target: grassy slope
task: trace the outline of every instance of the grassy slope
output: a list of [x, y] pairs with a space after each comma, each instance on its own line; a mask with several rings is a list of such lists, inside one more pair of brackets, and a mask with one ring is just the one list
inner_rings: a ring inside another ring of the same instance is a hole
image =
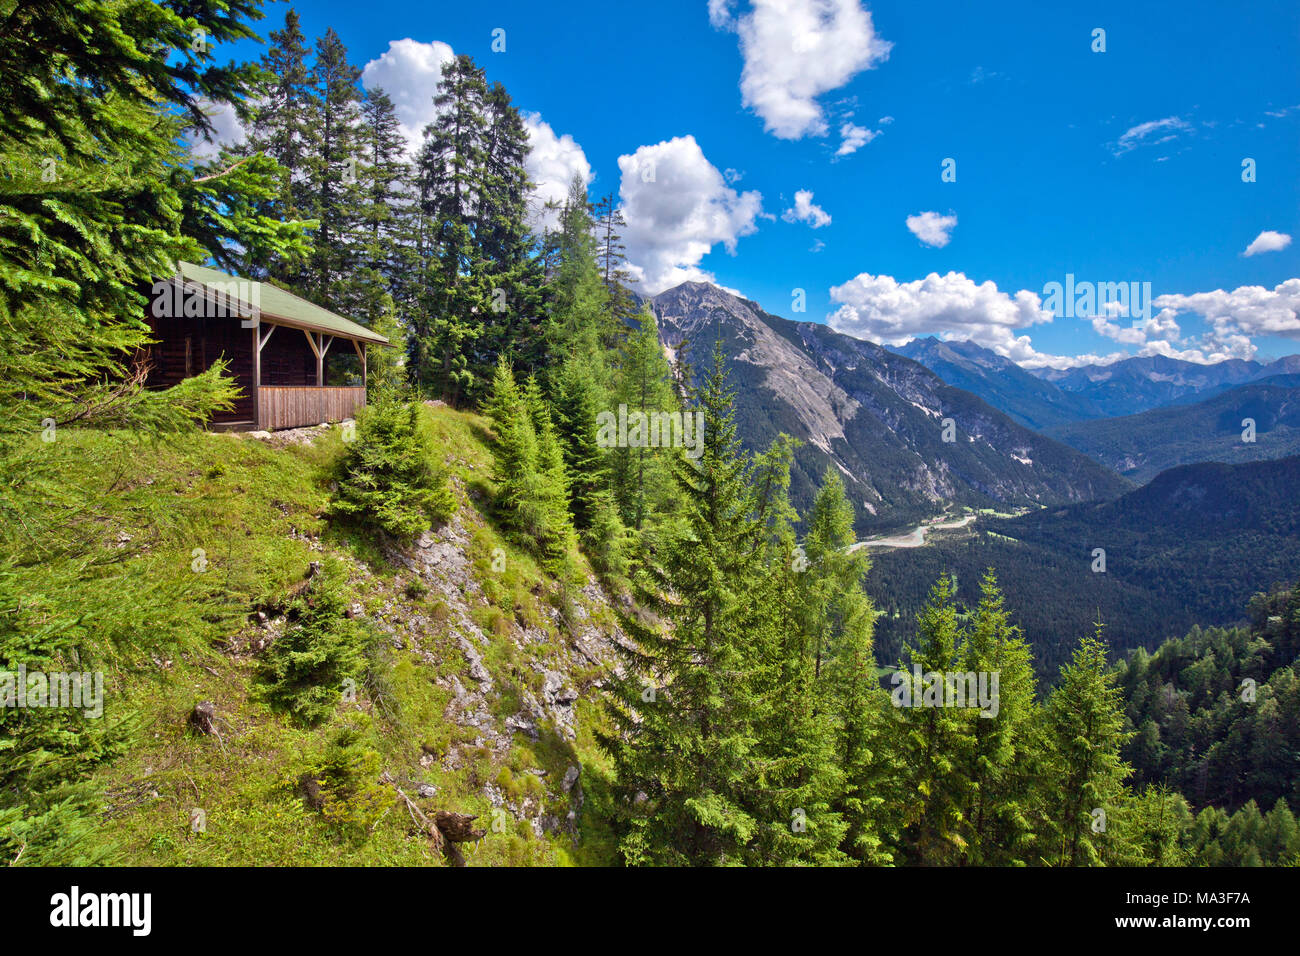
[[[393, 565], [366, 534], [333, 527], [321, 517], [329, 496], [329, 469], [343, 446], [337, 428], [308, 445], [274, 449], [246, 437], [201, 433], [176, 444], [137, 447], [129, 434], [67, 431], [51, 447], [50, 481], [95, 503], [99, 557], [123, 558], [104, 582], [120, 590], [124, 605], [141, 606], [137, 633], [88, 632], [99, 654], [113, 661], [105, 676], [105, 717], [136, 716], [129, 750], [94, 775], [106, 795], [106, 818], [99, 836], [116, 862], [132, 864], [266, 864], [439, 865], [442, 859], [412, 830], [406, 811], [395, 803], [367, 836], [339, 834], [297, 796], [292, 781], [317, 766], [329, 740], [345, 722], [362, 727], [364, 743], [413, 798], [420, 782], [436, 786], [437, 796], [419, 801], [427, 811], [446, 809], [481, 814], [479, 825], [492, 824], [493, 799], [507, 811], [480, 844], [466, 846], [469, 864], [606, 862], [608, 838], [593, 818], [602, 796], [602, 763], [589, 734], [595, 711], [589, 690], [596, 673], [566, 674], [580, 689], [576, 742], [541, 727], [536, 741], [516, 732], [506, 752], [476, 744], [476, 730], [448, 721], [449, 678], [471, 687], [466, 658], [449, 632], [446, 604], [408, 569]], [[248, 619], [257, 606], [275, 606], [315, 560], [333, 554], [349, 565], [357, 601], [392, 640], [386, 706], [377, 709], [365, 690], [320, 727], [302, 730], [269, 709], [258, 697], [257, 661], [245, 639], [267, 633]], [[436, 407], [428, 410], [460, 499], [459, 521], [471, 531], [472, 569], [483, 587], [466, 589], [466, 600], [491, 643], [482, 658], [494, 681], [493, 715], [508, 716], [524, 681], [537, 683], [517, 645], [522, 621], [557, 644], [565, 643], [557, 612], [545, 603], [556, 584], [498, 533], [477, 507], [492, 494], [483, 419]], [[562, 819], [571, 802], [558, 786], [568, 766], [581, 762], [586, 803], [575, 824], [580, 840], [564, 829], [541, 835], [532, 824], [542, 808]], [[223, 717], [222, 740], [198, 735], [186, 726], [190, 709], [200, 700], [212, 700]], [[608, 630], [613, 624], [608, 608], [592, 605], [584, 616]], [[505, 553], [508, 574], [493, 574], [490, 559], [497, 547]], [[194, 833], [189, 822], [195, 807], [207, 814], [205, 832]], [[203, 548], [209, 565], [201, 574], [192, 569], [195, 548]]]

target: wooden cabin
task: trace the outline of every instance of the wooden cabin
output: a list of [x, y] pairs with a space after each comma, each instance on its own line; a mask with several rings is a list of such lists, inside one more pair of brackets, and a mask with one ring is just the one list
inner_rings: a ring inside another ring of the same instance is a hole
[[223, 357], [243, 394], [232, 411], [217, 414], [212, 423], [215, 428], [273, 430], [338, 422], [353, 416], [366, 402], [366, 344], [392, 345], [384, 336], [270, 284], [240, 279], [217, 270], [181, 262], [175, 275], [153, 283], [147, 318], [158, 342], [149, 349], [150, 370], [147, 387], [166, 388], [201, 372]]

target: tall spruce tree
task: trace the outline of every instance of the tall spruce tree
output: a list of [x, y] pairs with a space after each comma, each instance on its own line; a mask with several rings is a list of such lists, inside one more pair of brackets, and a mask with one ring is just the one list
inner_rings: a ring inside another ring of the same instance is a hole
[[746, 809], [754, 782], [752, 752], [756, 686], [750, 651], [748, 590], [760, 574], [764, 529], [755, 516], [750, 462], [738, 442], [725, 371], [725, 357], [719, 344], [698, 396], [705, 424], [702, 455], [694, 461], [681, 456], [674, 461], [674, 477], [682, 505], [680, 528], [648, 570], [649, 584], [639, 596], [654, 616], [624, 615], [623, 623], [637, 647], [628, 651], [626, 675], [613, 681], [607, 705], [614, 730], [599, 737], [615, 763], [623, 829], [620, 848], [627, 863], [681, 865], [739, 863], [759, 824]]
[[467, 401], [476, 388], [472, 359], [482, 324], [492, 305], [492, 287], [476, 248], [477, 204], [485, 188], [486, 136], [488, 125], [484, 103], [487, 92], [483, 71], [467, 55], [461, 55], [443, 65], [442, 77], [434, 101], [439, 115], [425, 130], [417, 165], [421, 227], [418, 247], [423, 265], [421, 302], [413, 317], [410, 364], [419, 386], [455, 406]]
[[1074, 653], [1072, 662], [1061, 669], [1059, 682], [1049, 698], [1045, 714], [1049, 751], [1046, 825], [1041, 853], [1050, 864], [1069, 866], [1092, 866], [1102, 862], [1102, 847], [1106, 841], [1106, 817], [1113, 814], [1127, 793], [1124, 781], [1131, 771], [1120, 755], [1121, 747], [1129, 738], [1119, 689], [1115, 685], [1115, 674], [1108, 665], [1100, 622], [1095, 637], [1083, 639]]
[[566, 570], [573, 543], [573, 530], [568, 510], [567, 483], [562, 454], [548, 411], [534, 378], [521, 390], [506, 357], [500, 356], [484, 408], [493, 423], [495, 437], [493, 448], [498, 511], [507, 527], [552, 569]]
[[[282, 220], [314, 220], [317, 203], [308, 174], [310, 160], [319, 150], [319, 130], [314, 121], [319, 109], [314, 74], [308, 64], [308, 52], [297, 12], [291, 7], [286, 14], [283, 29], [269, 33], [269, 48], [261, 59], [262, 75], [257, 88], [247, 143], [238, 151], [245, 156], [265, 155], [280, 165], [276, 193], [267, 205], [267, 213]], [[291, 286], [304, 288], [306, 260], [305, 255], [278, 255], [268, 251], [260, 254], [250, 254], [245, 265], [246, 273], [259, 278], [268, 276]]]
[[484, 97], [486, 124], [482, 188], [477, 211], [476, 241], [492, 292], [491, 311], [484, 317], [485, 329], [476, 342], [474, 365], [476, 381], [484, 380], [498, 354], [508, 353], [516, 363], [531, 372], [540, 372], [546, 346], [541, 336], [542, 269], [533, 252], [533, 241], [527, 222], [530, 185], [526, 168], [531, 143], [523, 118], [502, 85], [494, 82]]
[[756, 512], [769, 531], [762, 572], [751, 590], [751, 653], [757, 680], [753, 758], [758, 781], [750, 796], [751, 813], [759, 825], [749, 852], [752, 862], [770, 865], [810, 864], [833, 865], [850, 862], [841, 849], [847, 827], [835, 804], [843, 788], [843, 773], [835, 753], [836, 738], [825, 684], [818, 678], [817, 631], [807, 605], [817, 572], [797, 545], [793, 525], [795, 514], [788, 501], [789, 473], [796, 442], [782, 435], [755, 462]]
[[375, 88], [366, 92], [362, 107], [360, 137], [363, 162], [360, 171], [362, 182], [362, 207], [359, 223], [361, 249], [357, 266], [356, 282], [360, 307], [358, 316], [372, 327], [386, 309], [393, 310], [399, 294], [398, 287], [405, 279], [398, 245], [410, 234], [411, 200], [408, 187], [410, 169], [404, 158], [405, 142], [392, 100], [383, 89]]
[[970, 740], [960, 772], [968, 783], [968, 803], [963, 812], [964, 863], [1004, 865], [1028, 862], [1032, 807], [1028, 800], [1030, 771], [1026, 751], [1032, 744], [1031, 724], [1037, 717], [1034, 698], [1035, 686], [1031, 653], [1017, 626], [1013, 625], [991, 568], [981, 582], [981, 600], [968, 622], [963, 650], [961, 671], [968, 674], [997, 675], [997, 713], [987, 716], [976, 711], [969, 714]]
[[[626, 406], [627, 415], [680, 412], [680, 403], [673, 385], [672, 371], [664, 354], [653, 312], [645, 308], [623, 342], [618, 356], [611, 410], [617, 413], [619, 406]], [[642, 445], [637, 447], [617, 446], [609, 454], [613, 494], [624, 524], [639, 532], [650, 514], [662, 516], [672, 512], [674, 505], [666, 450]]]
[[356, 287], [356, 268], [362, 263], [361, 248], [365, 205], [364, 178], [365, 146], [362, 134], [359, 81], [360, 69], [348, 63], [347, 52], [338, 34], [331, 27], [317, 42], [313, 74], [317, 86], [312, 119], [318, 134], [317, 148], [307, 155], [307, 172], [311, 189], [312, 213], [319, 223], [309, 267], [308, 287], [314, 298], [324, 306], [355, 315], [365, 311]]
[[949, 865], [960, 860], [965, 843], [962, 835], [968, 783], [959, 775], [969, 748], [970, 710], [946, 705], [947, 675], [959, 672], [961, 634], [954, 600], [955, 582], [944, 574], [933, 587], [926, 605], [918, 615], [916, 636], [904, 646], [904, 661], [893, 677], [896, 724], [893, 743], [904, 779], [903, 806], [904, 821], [903, 844], [908, 862], [923, 865]]
[[804, 627], [809, 634], [814, 676], [833, 722], [834, 755], [842, 782], [832, 805], [844, 822], [843, 852], [864, 863], [887, 863], [891, 860], [882, 835], [885, 813], [884, 781], [891, 776], [884, 749], [884, 733], [889, 699], [879, 684], [873, 651], [874, 607], [862, 587], [870, 565], [866, 549], [855, 549], [854, 511], [838, 472], [828, 465], [813, 504], [803, 558], [808, 563], [807, 586], [801, 606]]

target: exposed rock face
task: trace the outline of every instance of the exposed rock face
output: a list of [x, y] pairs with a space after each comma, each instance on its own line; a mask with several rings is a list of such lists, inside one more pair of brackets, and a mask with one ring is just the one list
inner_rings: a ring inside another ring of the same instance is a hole
[[[734, 409], [742, 439], [751, 450], [764, 450], [781, 431], [802, 440], [792, 473], [791, 494], [797, 506], [807, 509], [827, 465], [839, 469], [858, 511], [859, 531], [895, 526], [936, 515], [955, 504], [998, 508], [1060, 504], [1113, 497], [1130, 487], [1122, 478], [1083, 455], [1022, 426], [973, 395], [950, 386], [917, 362], [815, 323], [797, 323], [766, 313], [758, 305], [705, 283], [684, 283], [651, 299], [666, 349], [688, 365], [696, 379], [710, 365], [714, 341], [722, 341], [735, 394]], [[945, 419], [952, 419], [951, 440], [945, 442]]]
[[[467, 557], [472, 536], [465, 522], [478, 520], [472, 509], [463, 508], [444, 527], [425, 533], [411, 549], [390, 548], [389, 559], [415, 574], [444, 609], [437, 621], [420, 614], [404, 615], [400, 599], [376, 618], [379, 625], [436, 667], [440, 650], [452, 643], [465, 662], [437, 681], [451, 693], [445, 717], [463, 733], [439, 759], [448, 771], [463, 767], [474, 753], [486, 749], [498, 763], [506, 759], [516, 738], [535, 741], [543, 734], [550, 734], [571, 745], [577, 738], [576, 702], [598, 693], [597, 677], [616, 669], [614, 643], [627, 640], [615, 627], [594, 623], [590, 610], [610, 603], [602, 588], [593, 582], [584, 587], [572, 613], [577, 623], [566, 624], [558, 610], [545, 606], [546, 622], [535, 628], [511, 620], [506, 634], [484, 632], [472, 614], [487, 601]], [[527, 819], [537, 833], [575, 826], [582, 795], [574, 766], [572, 779], [547, 779], [543, 771], [537, 771], [548, 797], [545, 801], [526, 796], [514, 800], [490, 781], [483, 787], [491, 802], [517, 819]], [[490, 647], [500, 641], [510, 641], [518, 652], [516, 666], [527, 667], [535, 676], [517, 682], [519, 710], [503, 716], [499, 714], [500, 686], [487, 664]], [[562, 817], [553, 812], [557, 799], [567, 803], [568, 813]], [[426, 753], [420, 762], [427, 766], [439, 757]]]

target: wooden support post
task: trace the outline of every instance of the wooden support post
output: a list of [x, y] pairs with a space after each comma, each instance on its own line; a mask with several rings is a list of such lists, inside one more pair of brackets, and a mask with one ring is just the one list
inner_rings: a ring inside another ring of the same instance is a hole
[[252, 328], [253, 362], [253, 376], [252, 399], [254, 429], [261, 429], [260, 400], [260, 367], [261, 337], [258, 325], [254, 324]]
[[325, 383], [325, 369], [324, 362], [329, 349], [332, 345], [334, 341], [334, 336], [330, 337], [328, 342], [325, 341], [325, 337], [323, 333], [320, 334], [320, 350], [318, 354], [318, 386], [324, 387]]
[[365, 348], [356, 339], [352, 339], [351, 341], [360, 361], [362, 372], [362, 387], [364, 388], [367, 383], [367, 364]]
[[323, 385], [323, 364], [321, 351], [312, 332], [303, 330], [311, 348], [317, 360], [317, 386]]
[[276, 326], [268, 324], [265, 336], [261, 336], [260, 323], [253, 325], [253, 334], [255, 346], [253, 360], [254, 376], [253, 399], [255, 428], [262, 429], [261, 398], [261, 387], [260, 374], [261, 370], [260, 355], [263, 348], [275, 330]]

